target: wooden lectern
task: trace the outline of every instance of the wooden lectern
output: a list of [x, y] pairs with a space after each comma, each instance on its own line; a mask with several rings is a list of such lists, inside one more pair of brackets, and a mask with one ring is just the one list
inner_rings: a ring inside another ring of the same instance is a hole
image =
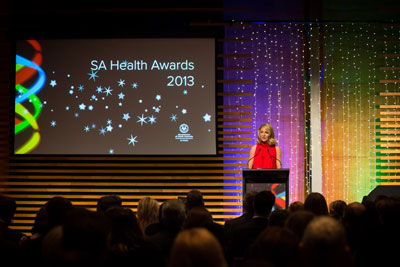
[[284, 185], [285, 194], [285, 198], [286, 210], [289, 205], [289, 169], [243, 169], [243, 198], [247, 191], [252, 190], [258, 191], [269, 190], [267, 185], [276, 184], [280, 184]]

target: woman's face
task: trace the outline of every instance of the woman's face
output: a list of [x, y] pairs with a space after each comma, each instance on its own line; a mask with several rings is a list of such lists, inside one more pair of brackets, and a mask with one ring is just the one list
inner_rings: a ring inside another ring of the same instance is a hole
[[268, 141], [270, 136], [270, 132], [267, 129], [267, 127], [262, 127], [260, 130], [259, 136], [261, 141], [263, 142], [267, 142]]

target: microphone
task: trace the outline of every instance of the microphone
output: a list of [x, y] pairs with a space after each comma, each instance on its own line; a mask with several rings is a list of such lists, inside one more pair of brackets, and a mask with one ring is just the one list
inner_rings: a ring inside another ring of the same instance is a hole
[[250, 160], [254, 159], [258, 154], [261, 150], [261, 148], [259, 148], [259, 150], [255, 153], [253, 157], [252, 157], [248, 160], [247, 165], [249, 164]]
[[267, 151], [270, 156], [274, 158], [280, 162], [282, 168], [282, 164], [281, 160], [278, 159], [270, 153], [269, 148], [267, 148]]

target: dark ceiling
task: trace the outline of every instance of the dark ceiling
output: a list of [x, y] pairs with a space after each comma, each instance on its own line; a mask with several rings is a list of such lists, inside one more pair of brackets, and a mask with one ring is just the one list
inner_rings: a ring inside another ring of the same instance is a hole
[[[72, 36], [76, 37], [111, 36], [130, 37], [134, 35], [148, 36], [155, 35], [160, 36], [189, 32], [193, 23], [216, 23], [237, 21], [278, 22], [282, 21], [301, 22], [339, 22], [400, 22], [400, 0], [394, 0], [300, 0], [218, 0], [214, 1], [206, 0], [201, 1], [201, 5], [194, 1], [172, 1], [148, 0], [143, 2], [114, 0], [105, 2], [89, 0], [78, 0], [46, 2], [21, 0], [17, 1], [9, 1], [7, 6], [0, 13], [8, 18], [8, 32], [12, 37], [19, 36], [26, 38], [30, 35], [37, 37], [67, 37]], [[208, 27], [196, 35], [209, 34], [212, 29]]]

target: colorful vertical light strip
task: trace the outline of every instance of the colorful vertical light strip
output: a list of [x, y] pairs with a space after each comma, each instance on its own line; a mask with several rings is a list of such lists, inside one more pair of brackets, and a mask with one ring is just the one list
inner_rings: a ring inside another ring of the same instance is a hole
[[[31, 135], [25, 143], [15, 150], [15, 154], [24, 154], [30, 152], [37, 146], [40, 141], [39, 127], [36, 120], [40, 114], [42, 108], [42, 104], [36, 94], [43, 88], [46, 80], [46, 74], [40, 66], [42, 62], [41, 46], [37, 41], [31, 40], [26, 41], [30, 44], [35, 51], [35, 53], [31, 60], [16, 54], [16, 83], [15, 90], [17, 91], [17, 95], [15, 99], [15, 111], [16, 115], [15, 122], [15, 135], [19, 134], [30, 127], [32, 131]], [[33, 107], [33, 111], [32, 111], [22, 104], [29, 102]], [[33, 84], [27, 88], [23, 84]]]
[[[224, 92], [233, 93], [250, 93], [250, 96], [224, 96], [224, 106], [252, 106], [251, 129], [250, 141], [229, 141], [229, 144], [248, 145], [239, 149], [242, 153], [234, 156], [248, 157], [251, 146], [255, 144], [258, 126], [267, 121], [273, 125], [276, 137], [282, 150], [282, 156], [283, 168], [290, 168], [289, 189], [289, 203], [297, 200], [304, 201], [304, 111], [303, 107], [304, 97], [304, 82], [302, 72], [304, 67], [302, 59], [303, 47], [303, 25], [291, 23], [259, 23], [248, 25], [237, 25], [226, 28], [226, 38], [235, 38], [239, 40], [248, 40], [243, 42], [233, 42], [226, 45], [224, 54], [252, 55], [249, 57], [234, 57], [225, 59], [224, 66], [251, 67], [251, 70], [230, 70], [224, 72], [224, 80], [251, 80], [252, 84], [233, 84], [229, 83], [224, 85]], [[241, 160], [241, 164], [247, 164], [247, 160]], [[234, 167], [226, 167], [226, 169], [234, 169]], [[244, 116], [240, 118], [249, 118], [249, 116]], [[235, 169], [242, 169], [240, 166]], [[242, 179], [239, 173], [238, 178]]]
[[347, 24], [327, 24], [323, 26], [324, 41], [323, 45], [324, 53], [324, 78], [321, 96], [322, 120], [322, 136], [323, 144], [322, 149], [323, 171], [323, 193], [329, 202], [340, 199], [349, 202], [357, 201], [361, 202], [363, 197], [369, 194], [372, 189], [376, 187], [376, 142], [375, 138], [377, 109], [379, 94], [379, 85], [375, 74], [380, 64], [377, 58], [377, 52], [380, 48], [377, 39], [378, 26], [374, 24], [349, 23]]
[[[283, 166], [290, 169], [290, 202], [297, 200], [304, 200], [304, 191], [309, 192], [307, 177], [307, 171], [313, 172], [311, 166], [305, 166], [310, 155], [308, 141], [309, 126], [306, 120], [313, 114], [306, 114], [309, 101], [308, 88], [309, 84], [308, 75], [311, 71], [310, 58], [318, 56], [320, 60], [321, 145], [322, 175], [322, 192], [326, 197], [328, 202], [341, 199], [347, 202], [359, 201], [383, 181], [390, 184], [397, 180], [398, 150], [389, 148], [400, 147], [395, 141], [391, 141], [387, 144], [382, 140], [397, 140], [397, 128], [386, 130], [398, 121], [397, 112], [393, 112], [393, 106], [398, 106], [398, 41], [400, 37], [399, 30], [391, 26], [369, 23], [339, 23], [315, 24], [321, 34], [318, 43], [319, 49], [311, 51], [311, 40], [307, 24], [281, 23], [261, 23], [227, 27], [226, 34], [228, 38], [248, 39], [244, 42], [235, 42], [226, 46], [224, 54], [251, 54], [250, 58], [236, 57], [225, 59], [225, 66], [251, 66], [251, 70], [224, 71], [224, 79], [251, 80], [253, 84], [224, 84], [224, 92], [245, 92], [253, 94], [246, 97], [224, 96], [224, 106], [252, 106], [252, 141], [230, 142], [250, 146], [255, 142], [258, 126], [265, 121], [270, 122], [274, 126], [282, 151]], [[249, 147], [242, 147], [240, 151], [248, 152]], [[380, 119], [381, 114], [388, 114], [388, 118]], [[236, 154], [242, 157], [247, 154]]]

